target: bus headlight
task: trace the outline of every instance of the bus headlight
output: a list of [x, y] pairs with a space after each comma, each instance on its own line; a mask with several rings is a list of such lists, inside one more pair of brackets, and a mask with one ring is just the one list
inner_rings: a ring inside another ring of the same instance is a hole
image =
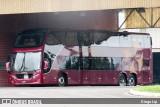
[[35, 74], [32, 78], [34, 79], [38, 77], [40, 74]]
[[13, 78], [16, 79], [16, 77], [12, 75], [9, 75]]

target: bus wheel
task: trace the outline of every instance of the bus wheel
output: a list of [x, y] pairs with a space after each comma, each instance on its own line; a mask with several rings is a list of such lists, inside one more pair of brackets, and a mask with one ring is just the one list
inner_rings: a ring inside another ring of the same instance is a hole
[[66, 79], [64, 75], [62, 74], [60, 74], [58, 78], [58, 85], [61, 86], [66, 86]]
[[132, 73], [129, 77], [128, 85], [131, 86], [135, 86], [136, 84], [135, 77]]
[[121, 74], [119, 77], [119, 86], [126, 86], [127, 85], [127, 81], [124, 75], [125, 74]]

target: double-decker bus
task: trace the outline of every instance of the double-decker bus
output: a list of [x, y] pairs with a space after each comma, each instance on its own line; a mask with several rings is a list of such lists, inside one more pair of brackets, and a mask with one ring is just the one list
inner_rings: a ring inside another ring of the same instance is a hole
[[41, 84], [45, 85], [49, 84], [53, 84], [61, 86], [74, 85], [105, 85], [110, 84], [114, 85], [127, 86], [125, 85], [133, 86], [141, 84], [148, 84], [152, 83], [152, 50], [151, 52], [152, 43], [150, 35], [146, 33], [117, 32], [108, 31], [102, 30], [84, 30], [56, 31], [44, 29], [32, 29], [30, 30], [23, 31], [18, 34], [14, 47], [12, 55], [11, 53], [10, 62], [6, 62], [6, 69], [8, 73], [8, 83], [14, 85], [22, 85]]

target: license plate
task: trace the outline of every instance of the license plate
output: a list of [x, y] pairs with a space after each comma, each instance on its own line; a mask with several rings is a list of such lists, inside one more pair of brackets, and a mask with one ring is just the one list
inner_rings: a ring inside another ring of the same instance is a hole
[[28, 75], [24, 75], [24, 79], [28, 79]]
[[22, 81], [22, 83], [26, 83], [26, 81]]

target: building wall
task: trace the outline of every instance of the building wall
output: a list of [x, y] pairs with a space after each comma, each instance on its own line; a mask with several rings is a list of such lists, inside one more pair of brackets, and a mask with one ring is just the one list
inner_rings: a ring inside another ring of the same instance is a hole
[[[160, 19], [159, 21], [160, 15], [160, 8], [146, 8], [145, 11], [140, 13], [140, 14], [136, 11], [135, 9], [132, 13], [130, 12], [133, 10], [131, 9], [129, 9], [125, 10], [125, 18], [123, 19], [127, 18], [127, 16], [128, 18], [125, 23], [124, 29], [125, 28], [148, 28], [152, 27], [152, 28], [156, 27], [160, 27]], [[128, 17], [129, 13], [130, 14], [131, 13], [131, 14], [130, 16]], [[140, 16], [141, 13], [142, 17]]]
[[26, 14], [22, 14], [4, 15], [0, 15], [0, 31], [5, 32], [17, 32], [21, 31], [25, 29], [41, 27], [42, 28], [62, 29], [100, 29], [113, 30], [117, 30], [117, 12], [115, 11], [110, 10], [108, 11], [88, 11], [74, 12], [70, 12], [52, 13], [40, 13]]
[[7, 81], [7, 72], [5, 70], [5, 63], [6, 63], [8, 59], [8, 55], [11, 54], [11, 53], [13, 46], [15, 38], [15, 34], [13, 33], [8, 33], [0, 32], [0, 86], [8, 86]]
[[159, 7], [160, 5], [160, 4], [159, 0], [0, 0], [0, 14], [7, 14], [24, 13], [29, 13], [46, 12], [57, 12], [72, 11], [76, 11], [93, 10], [98, 10], [115, 9], [132, 8], [147, 7], [145, 8], [154, 7]]

